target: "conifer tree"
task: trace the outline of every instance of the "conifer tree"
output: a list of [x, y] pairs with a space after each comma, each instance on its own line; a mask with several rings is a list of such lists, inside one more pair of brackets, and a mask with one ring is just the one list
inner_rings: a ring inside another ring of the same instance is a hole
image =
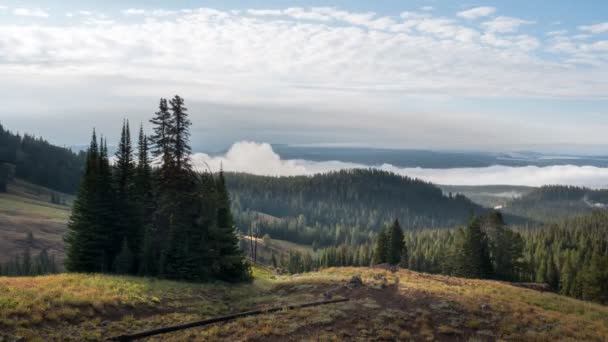
[[402, 261], [402, 257], [405, 246], [404, 245], [404, 235], [397, 218], [389, 229], [388, 235], [389, 239], [387, 257], [387, 262], [393, 265], [397, 265]]
[[172, 132], [173, 140], [173, 153], [176, 169], [180, 171], [183, 170], [189, 170], [191, 169], [189, 158], [191, 151], [189, 143], [191, 121], [188, 118], [187, 109], [184, 105], [184, 100], [180, 96], [176, 95], [170, 101], [170, 107], [172, 114], [173, 128]]
[[388, 257], [387, 253], [389, 244], [389, 238], [388, 234], [384, 228], [378, 234], [374, 250], [373, 264], [380, 264], [388, 262]]
[[[118, 148], [115, 155], [114, 174], [116, 214], [115, 224], [116, 228], [113, 242], [120, 245], [125, 238], [130, 251], [136, 255], [140, 252], [141, 234], [141, 217], [138, 212], [136, 206], [137, 197], [135, 185], [136, 167], [134, 159], [128, 119], [123, 124]], [[129, 273], [136, 271], [134, 267]], [[131, 265], [137, 265], [137, 263], [131, 263]]]
[[96, 193], [95, 219], [100, 228], [99, 231], [102, 236], [101, 242], [103, 245], [101, 253], [103, 262], [101, 272], [108, 272], [112, 270], [112, 264], [114, 257], [120, 250], [121, 236], [120, 228], [116, 223], [116, 200], [114, 182], [112, 170], [109, 160], [107, 144], [107, 140], [102, 138], [100, 142], [100, 148], [98, 166], [98, 189]]
[[462, 247], [463, 258], [460, 260], [463, 264], [459, 266], [462, 271], [462, 276], [472, 278], [487, 278], [492, 274], [488, 243], [485, 233], [481, 229], [479, 218], [474, 218], [466, 229], [464, 244]]
[[143, 275], [152, 275], [156, 273], [157, 269], [156, 265], [157, 263], [154, 252], [153, 239], [154, 230], [152, 217], [155, 209], [152, 176], [152, 169], [150, 164], [148, 148], [148, 139], [143, 130], [143, 125], [140, 126], [138, 141], [138, 159], [135, 171], [135, 204], [138, 220], [139, 234], [141, 238], [141, 242], [138, 268], [138, 272]]
[[231, 210], [230, 199], [226, 186], [223, 170], [220, 170], [215, 185], [217, 196], [217, 223], [215, 229], [216, 233], [214, 237], [219, 257], [218, 278], [228, 280], [244, 280], [250, 278], [250, 272], [248, 264], [246, 263], [242, 252], [238, 246], [238, 239]]
[[66, 257], [65, 266], [68, 271], [77, 272], [95, 272], [104, 270], [104, 258], [105, 238], [98, 221], [97, 208], [99, 204], [97, 191], [99, 190], [99, 178], [100, 152], [95, 131], [93, 131], [90, 145], [87, 152], [87, 158], [85, 170], [77, 196], [74, 202], [72, 211], [68, 225], [68, 232], [65, 239], [66, 245]]
[[173, 167], [174, 157], [174, 145], [173, 141], [174, 121], [169, 110], [167, 100], [161, 97], [159, 105], [159, 110], [150, 121], [154, 125], [153, 128], [154, 134], [149, 138], [153, 145], [151, 151], [153, 156], [160, 159], [160, 173], [159, 177], [162, 184], [168, 181], [170, 171]]

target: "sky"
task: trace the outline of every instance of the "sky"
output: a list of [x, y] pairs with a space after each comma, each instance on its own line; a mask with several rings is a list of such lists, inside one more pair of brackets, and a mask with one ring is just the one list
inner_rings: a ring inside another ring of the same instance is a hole
[[159, 97], [184, 96], [192, 121], [192, 145], [197, 152], [226, 150], [238, 140], [275, 143], [473, 150], [563, 149], [586, 151], [608, 143], [608, 2], [600, 1], [374, 1], [28, 1], [0, 0], [0, 88], [3, 93], [0, 123], [12, 130], [40, 135], [57, 144], [68, 146], [87, 143], [93, 126], [112, 141], [117, 139], [123, 117], [129, 119], [133, 125], [146, 124], [156, 109]]

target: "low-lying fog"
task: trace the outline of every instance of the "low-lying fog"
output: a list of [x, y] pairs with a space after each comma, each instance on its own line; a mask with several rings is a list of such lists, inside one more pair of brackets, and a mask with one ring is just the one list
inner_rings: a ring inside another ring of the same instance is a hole
[[553, 184], [584, 186], [594, 188], [603, 188], [608, 187], [608, 168], [603, 168], [591, 166], [560, 165], [537, 167], [539, 166], [527, 166], [517, 167], [497, 165], [488, 167], [468, 168], [435, 169], [425, 168], [406, 168], [394, 166], [390, 164], [370, 165], [340, 161], [314, 161], [299, 159], [283, 159], [275, 152], [270, 144], [244, 141], [234, 143], [224, 155], [212, 156], [205, 153], [195, 153], [192, 157], [193, 163], [198, 170], [203, 171], [209, 167], [213, 170], [219, 170], [221, 166], [226, 171], [243, 172], [260, 175], [284, 176], [309, 175], [342, 169], [363, 168], [371, 167], [421, 179], [438, 184], [465, 185], [514, 185], [537, 186]]

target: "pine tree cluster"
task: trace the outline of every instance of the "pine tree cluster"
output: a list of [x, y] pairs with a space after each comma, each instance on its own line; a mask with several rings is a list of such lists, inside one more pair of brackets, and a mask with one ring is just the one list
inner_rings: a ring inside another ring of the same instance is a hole
[[[161, 98], [158, 111], [150, 121], [153, 126], [153, 134], [148, 138], [140, 126], [136, 151], [132, 147], [129, 121], [124, 121], [116, 154], [112, 165], [108, 156], [107, 141], [103, 137], [98, 141], [95, 130], [88, 149], [85, 169], [69, 223], [66, 239], [66, 270], [74, 272], [107, 272], [199, 281], [214, 279], [237, 281], [250, 279], [250, 268], [238, 246], [238, 240], [230, 208], [230, 201], [222, 170], [218, 174], [194, 172], [190, 160], [190, 122], [184, 100], [177, 95], [169, 101]], [[153, 165], [150, 152], [157, 162]]]

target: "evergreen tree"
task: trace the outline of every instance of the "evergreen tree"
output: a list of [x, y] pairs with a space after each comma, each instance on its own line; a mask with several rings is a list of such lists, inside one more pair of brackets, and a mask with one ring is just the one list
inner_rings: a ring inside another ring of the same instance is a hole
[[170, 171], [173, 167], [174, 157], [174, 145], [173, 141], [174, 121], [169, 110], [166, 99], [160, 98], [159, 110], [150, 121], [154, 125], [153, 128], [154, 133], [150, 138], [153, 145], [151, 150], [154, 157], [160, 158], [160, 170], [159, 174], [160, 182], [164, 183], [169, 181]]
[[180, 96], [176, 95], [170, 101], [170, 107], [172, 114], [173, 128], [172, 132], [173, 140], [173, 153], [176, 170], [190, 170], [191, 167], [189, 158], [191, 151], [189, 143], [191, 121], [188, 118], [187, 109], [184, 105], [184, 100]]
[[586, 300], [595, 301], [604, 304], [608, 303], [608, 256], [603, 256], [598, 253], [594, 253], [589, 264], [583, 271], [581, 277], [583, 282], [582, 289], [582, 298]]
[[389, 238], [388, 234], [384, 228], [378, 234], [374, 250], [373, 264], [380, 264], [388, 262], [388, 257], [387, 253], [389, 244]]
[[135, 197], [135, 209], [137, 213], [137, 225], [139, 229], [138, 233], [141, 238], [141, 245], [139, 251], [139, 257], [138, 272], [143, 275], [151, 275], [155, 274], [157, 270], [153, 242], [154, 227], [152, 218], [155, 210], [155, 204], [153, 191], [152, 170], [149, 159], [148, 144], [148, 139], [143, 130], [143, 125], [140, 126], [138, 141], [138, 159], [135, 171], [134, 187]]
[[462, 247], [463, 258], [461, 260], [460, 270], [462, 271], [462, 276], [472, 278], [488, 278], [492, 272], [488, 245], [486, 235], [481, 229], [479, 218], [474, 218], [467, 228], [465, 235], [464, 245]]
[[217, 222], [214, 239], [216, 240], [216, 246], [219, 256], [218, 260], [219, 264], [218, 271], [218, 278], [228, 280], [245, 280], [250, 278], [250, 269], [244, 258], [242, 251], [238, 248], [238, 239], [231, 211], [230, 198], [226, 186], [223, 170], [220, 170], [215, 186], [217, 195]]
[[389, 229], [388, 235], [389, 239], [387, 257], [387, 262], [393, 265], [397, 265], [402, 261], [402, 257], [404, 249], [404, 235], [397, 218]]
[[99, 202], [98, 193], [100, 186], [99, 182], [100, 160], [100, 152], [95, 132], [94, 130], [90, 145], [87, 152], [87, 160], [84, 174], [81, 185], [74, 203], [68, 226], [68, 232], [65, 239], [66, 245], [66, 270], [73, 272], [95, 272], [104, 270], [104, 252], [106, 235], [104, 236], [98, 220], [98, 208]]
[[102, 138], [100, 142], [100, 147], [97, 178], [98, 188], [96, 191], [96, 198], [94, 211], [95, 215], [95, 221], [98, 226], [99, 234], [104, 237], [100, 241], [103, 245], [101, 253], [102, 255], [102, 267], [100, 271], [105, 272], [111, 271], [114, 257], [120, 250], [122, 233], [119, 225], [117, 225], [116, 199], [113, 175], [108, 155], [107, 140]]
[[[125, 120], [122, 127], [121, 136], [115, 156], [114, 173], [115, 195], [115, 210], [116, 214], [115, 223], [116, 228], [114, 238], [114, 243], [121, 243], [125, 238], [130, 251], [136, 255], [140, 252], [141, 234], [141, 216], [136, 207], [137, 195], [135, 185], [135, 175], [136, 171], [130, 134], [129, 122]], [[137, 263], [130, 263], [135, 267], [127, 272], [134, 273]]]
[[504, 220], [500, 212], [495, 211], [483, 218], [483, 224], [489, 239], [490, 254], [495, 277], [501, 280], [513, 280], [517, 279], [522, 271], [523, 267], [521, 259], [523, 258], [523, 241], [520, 235], [505, 226]]

